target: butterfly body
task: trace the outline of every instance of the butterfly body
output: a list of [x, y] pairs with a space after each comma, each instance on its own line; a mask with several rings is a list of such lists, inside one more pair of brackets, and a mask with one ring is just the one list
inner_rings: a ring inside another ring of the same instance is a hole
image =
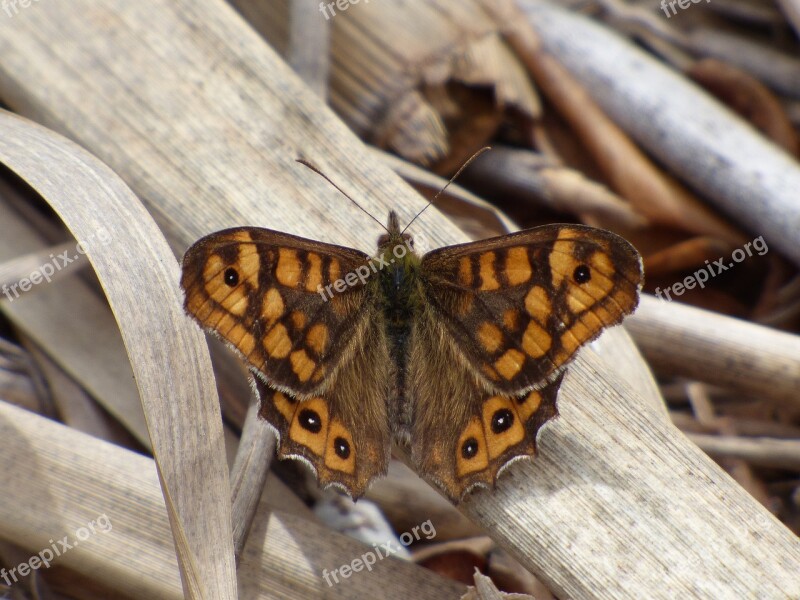
[[217, 232], [198, 241], [184, 256], [182, 284], [186, 293], [186, 310], [204, 327], [226, 341], [249, 363], [261, 398], [260, 415], [279, 433], [278, 456], [302, 459], [314, 469], [322, 485], [337, 485], [354, 497], [361, 496], [373, 478], [387, 471], [392, 439], [405, 446], [417, 471], [456, 502], [475, 486], [493, 486], [500, 471], [516, 458], [534, 455], [539, 427], [557, 414], [556, 397], [564, 369], [580, 347], [635, 308], [642, 279], [640, 256], [628, 243], [612, 233], [579, 225], [551, 225], [487, 240], [438, 249], [419, 257], [393, 211], [375, 256], [266, 229], [247, 227]]

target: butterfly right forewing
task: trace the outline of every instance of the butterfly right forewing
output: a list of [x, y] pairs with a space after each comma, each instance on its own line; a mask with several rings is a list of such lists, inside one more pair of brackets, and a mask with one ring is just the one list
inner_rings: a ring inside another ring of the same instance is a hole
[[507, 394], [518, 394], [542, 385], [566, 366], [581, 346], [595, 338], [605, 328], [617, 324], [636, 307], [643, 276], [639, 255], [629, 243], [611, 232], [586, 226], [565, 224], [545, 226], [491, 239], [434, 250], [421, 259], [426, 300], [463, 351], [465, 359], [492, 389]]

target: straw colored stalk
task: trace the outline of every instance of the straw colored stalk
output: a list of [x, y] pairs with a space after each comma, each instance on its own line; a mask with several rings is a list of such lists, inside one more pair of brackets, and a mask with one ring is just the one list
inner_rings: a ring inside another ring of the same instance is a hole
[[[52, 565], [73, 570], [107, 593], [103, 597], [154, 598], [173, 600], [184, 598], [158, 476], [153, 460], [99, 440], [0, 401], [0, 432], [4, 441], [0, 462], [9, 484], [4, 486], [0, 514], [2, 535], [35, 553], [50, 546], [49, 539], [75, 538], [76, 530], [107, 515], [111, 530], [98, 532], [55, 559]], [[292, 494], [274, 476], [269, 478], [256, 521], [238, 569], [238, 590], [240, 598], [305, 599], [385, 598], [389, 600], [457, 598], [465, 589], [458, 583], [446, 581], [415, 565], [390, 557], [376, 563], [371, 574], [364, 572], [329, 588], [322, 577], [323, 568], [332, 571], [368, 550], [360, 543], [317, 524], [307, 508], [285, 501]], [[220, 597], [210, 593], [204, 598]]]
[[746, 321], [681, 304], [644, 296], [638, 310], [627, 322], [627, 327], [645, 356], [656, 371], [667, 376], [680, 376], [736, 390], [763, 398], [769, 398], [795, 406], [800, 405], [800, 337]]
[[563, 63], [559, 52], [543, 46], [540, 36], [542, 25], [522, 14], [507, 2], [491, 3], [487, 1], [484, 6], [490, 7], [497, 20], [503, 24], [506, 38], [526, 65], [542, 92], [572, 129], [613, 190], [628, 201], [636, 211], [654, 224], [662, 224], [700, 234], [715, 236], [738, 243], [746, 241], [738, 231], [703, 203], [672, 177], [664, 172], [642, 151], [604, 108], [594, 99], [594, 88], [574, 76]]
[[[53, 285], [40, 285], [31, 293], [1, 304], [4, 315], [31, 341], [48, 349], [51, 355], [55, 356], [64, 371], [80, 382], [85, 389], [145, 447], [150, 448], [150, 439], [130, 364], [118, 327], [106, 303], [93, 292], [86, 283], [72, 276], [82, 266], [80, 261], [74, 264], [75, 269], [64, 269]], [[0, 239], [0, 259], [8, 266], [15, 257], [25, 253], [40, 254], [37, 249], [46, 245], [45, 240], [25, 219], [5, 202], [0, 202], [0, 219], [3, 229]], [[31, 272], [50, 260], [48, 251], [35, 266], [25, 272], [20, 272], [13, 283], [30, 276]], [[63, 248], [74, 252], [75, 242], [63, 244]], [[92, 321], [91, 336], [85, 335], [86, 323]], [[81, 261], [88, 262], [85, 256]]]
[[[539, 116], [539, 104], [524, 69], [496, 33], [496, 26], [475, 0], [445, 0], [438, 2], [347, 2], [345, 11], [328, 7], [315, 15], [320, 22], [306, 32], [309, 39], [325, 24], [331, 27], [329, 98], [331, 106], [361, 138], [420, 164], [438, 163], [436, 169], [445, 172], [458, 166], [491, 137], [504, 118], [515, 120], [523, 128], [530, 127], [532, 120]], [[234, 0], [233, 4], [284, 57], [291, 55], [290, 0]]]
[[543, 0], [518, 0], [536, 29], [546, 50], [557, 57], [592, 93], [592, 97], [608, 115], [646, 150], [692, 186], [730, 218], [748, 229], [753, 236], [763, 235], [770, 245], [800, 265], [800, 246], [794, 242], [800, 225], [800, 205], [796, 201], [796, 190], [800, 188], [800, 169], [794, 159], [758, 134], [752, 127], [696, 86], [611, 31]]
[[800, 0], [777, 0], [777, 3], [781, 8], [787, 19], [798, 35], [800, 35]]
[[[135, 189], [173, 245], [181, 250], [203, 233], [229, 225], [250, 223], [371, 250], [379, 229], [326, 184], [293, 161], [298, 155], [314, 161], [374, 215], [396, 207], [405, 221], [425, 203], [371, 155], [346, 126], [335, 118], [226, 3], [217, 0], [173, 1], [76, 0], [68, 4], [34, 4], [10, 24], [0, 21], [0, 93], [13, 107], [78, 140], [108, 163]], [[651, 378], [620, 328], [600, 343], [622, 345], [608, 364], [591, 348], [581, 353], [566, 378], [560, 396], [561, 418], [544, 428], [538, 460], [512, 466], [495, 493], [479, 493], [459, 508], [561, 596], [597, 598], [713, 595], [717, 598], [799, 595], [800, 587], [792, 567], [800, 558], [797, 539], [663, 418], [649, 399]], [[151, 424], [153, 403], [144, 402], [151, 438], [169, 424], [176, 439], [188, 434], [192, 451], [159, 458], [175, 469], [186, 469], [188, 481], [176, 489], [189, 498], [197, 494], [193, 457], [223, 452], [219, 444], [202, 446], [196, 434], [213, 429], [211, 369], [199, 358], [192, 336], [172, 337], [180, 324], [155, 315], [146, 323], [132, 310], [120, 323], [124, 337], [136, 334], [157, 345], [169, 343], [171, 352], [152, 363], [192, 362], [203, 407], [171, 404], [168, 423]], [[213, 524], [180, 548], [198, 559], [194, 565], [181, 556], [184, 580], [197, 577], [210, 590], [206, 597], [230, 598], [232, 543], [215, 518], [231, 508], [218, 479], [202, 481], [218, 492], [214, 507], [195, 501], [185, 523], [194, 531]], [[263, 591], [279, 583], [305, 594], [312, 579], [287, 568], [286, 556], [269, 551], [268, 544], [283, 526], [262, 527], [263, 503], [249, 538], [259, 556], [256, 575]], [[387, 571], [348, 580], [348, 588], [323, 589], [318, 569], [311, 569], [319, 595], [375, 598], [375, 589], [399, 598], [418, 577]], [[290, 532], [302, 556], [318, 566], [317, 548], [331, 564], [347, 563], [359, 554], [326, 542], [329, 536], [318, 530]], [[147, 232], [149, 247], [140, 249], [142, 263], [132, 263], [130, 250], [107, 251], [105, 264], [125, 267], [127, 276], [173, 268]], [[120, 273], [115, 289], [177, 313], [181, 299], [165, 285], [133, 288]], [[433, 209], [414, 226], [437, 245], [466, 241], [466, 237]], [[4, 488], [0, 490], [3, 536], [10, 532], [9, 513], [41, 504]], [[25, 531], [53, 521], [55, 509], [50, 506], [28, 511]], [[43, 460], [44, 439], [31, 447], [29, 429], [23, 441], [32, 460]], [[50, 174], [53, 162], [32, 156], [27, 171]], [[217, 566], [200, 560], [207, 548], [226, 549]], [[431, 585], [421, 597], [446, 597]], [[15, 411], [8, 420], [15, 423], [21, 419]], [[146, 363], [153, 349], [141, 353]]]

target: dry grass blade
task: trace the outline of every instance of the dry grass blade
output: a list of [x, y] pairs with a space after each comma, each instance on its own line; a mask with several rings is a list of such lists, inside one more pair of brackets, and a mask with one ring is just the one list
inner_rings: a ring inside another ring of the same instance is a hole
[[[31, 273], [36, 271], [45, 263], [52, 263], [54, 256], [59, 256], [64, 252], [69, 252], [75, 250], [75, 244], [70, 242], [28, 254], [0, 263], [0, 289], [5, 290], [2, 298], [13, 302], [20, 297], [20, 293], [27, 291], [45, 279], [40, 275], [40, 281], [29, 286], [27, 290], [20, 289], [19, 282], [23, 279], [28, 278]], [[54, 273], [48, 276], [47, 283], [58, 280], [69, 271], [57, 270], [52, 266]], [[74, 272], [76, 268], [84, 267], [89, 263], [84, 259], [78, 259], [77, 264], [69, 272]]]
[[154, 462], [148, 458], [101, 441], [0, 401], [0, 434], [3, 440], [3, 451], [0, 455], [0, 466], [6, 478], [0, 503], [0, 535], [24, 547], [32, 555], [51, 547], [52, 542], [65, 536], [70, 545], [76, 538], [77, 529], [105, 515], [110, 523], [71, 549], [54, 544], [61, 553], [52, 564], [91, 579], [94, 586], [105, 592], [105, 597], [178, 599], [183, 597], [174, 547]]
[[259, 424], [257, 415], [258, 411], [258, 402], [252, 402], [248, 410], [235, 461], [231, 473], [233, 534], [235, 553], [238, 560], [246, 542], [249, 529], [254, 517], [276, 448], [276, 440], [273, 432]]
[[[45, 129], [5, 112], [0, 115], [0, 159], [46, 199], [78, 240], [91, 239], [102, 228], [112, 236], [108, 244], [88, 254], [118, 321], [137, 381], [163, 488], [187, 595], [192, 598], [235, 598], [235, 573], [230, 532], [230, 496], [219, 411], [210, 373], [210, 361], [201, 335], [182, 312], [176, 262], [160, 231], [130, 190], [102, 163], [75, 145]], [[214, 543], [197, 544], [203, 537]]]
[[603, 185], [590, 180], [578, 171], [568, 168], [552, 159], [529, 151], [505, 147], [494, 147], [491, 152], [483, 156], [466, 170], [463, 179], [479, 192], [491, 193], [509, 204], [523, 204], [522, 208], [528, 215], [539, 206], [555, 211], [580, 215], [587, 224], [594, 222], [608, 222], [631, 228], [643, 227], [647, 221], [619, 197]]
[[[329, 72], [330, 28], [328, 22], [318, 18], [316, 0], [289, 0], [288, 27], [288, 41], [286, 51], [287, 63], [302, 77], [304, 81], [321, 98], [325, 99], [327, 95]], [[270, 18], [275, 19], [274, 11]], [[248, 3], [252, 6], [257, 3]], [[256, 10], [260, 7], [255, 5]]]
[[[664, 173], [642, 152], [596, 100], [590, 86], [584, 85], [562, 63], [562, 57], [558, 48], [543, 48], [539, 41], [539, 34], [544, 38], [548, 24], [542, 22], [537, 11], [529, 24], [523, 15], [507, 19], [506, 37], [528, 68], [536, 82], [575, 132], [603, 173], [610, 186], [629, 202], [639, 213], [652, 222], [664, 224], [700, 234], [714, 235], [733, 241], [742, 241], [742, 235], [696, 198], [676, 180]], [[539, 5], [535, 2], [531, 2], [532, 8]]]
[[744, 460], [755, 465], [794, 471], [800, 471], [800, 440], [783, 440], [767, 438], [747, 438], [735, 436], [719, 436], [699, 434], [689, 434], [689, 438], [703, 450], [718, 459], [733, 458]]
[[[60, 366], [77, 381], [144, 446], [149, 448], [150, 440], [138, 392], [117, 323], [107, 305], [83, 282], [76, 278], [65, 277], [54, 286], [37, 286], [36, 291], [16, 301], [2, 303], [3, 314], [28, 338], [47, 351]], [[0, 220], [4, 230], [0, 240], [0, 259], [10, 259], [22, 252], [34, 252], [46, 243], [33, 227], [6, 203], [0, 203]], [[91, 323], [91, 337], [84, 335]], [[64, 313], [71, 316], [67, 319], [63, 318]], [[68, 274], [71, 270], [61, 270]]]

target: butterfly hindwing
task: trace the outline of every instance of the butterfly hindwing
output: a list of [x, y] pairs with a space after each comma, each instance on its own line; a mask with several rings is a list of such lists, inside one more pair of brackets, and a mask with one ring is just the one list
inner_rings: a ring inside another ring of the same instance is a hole
[[[313, 468], [322, 487], [334, 485], [342, 488], [355, 499], [363, 495], [372, 479], [386, 473], [389, 464], [390, 434], [386, 400], [390, 393], [389, 388], [392, 373], [387, 344], [380, 329], [368, 329], [357, 334], [364, 337], [359, 351], [337, 371], [333, 385], [324, 394], [301, 401], [267, 385], [256, 375], [255, 380], [261, 403], [259, 414], [277, 431], [279, 438], [278, 455], [282, 458], [301, 459]], [[371, 359], [380, 359], [378, 363], [372, 365]]]
[[412, 328], [408, 366], [409, 374], [406, 394], [410, 407], [410, 452], [412, 462], [420, 475], [433, 482], [455, 503], [475, 486], [493, 487], [502, 468], [515, 458], [534, 455], [536, 450], [536, 435], [542, 425], [557, 414], [556, 397], [563, 373], [539, 388], [514, 397], [489, 391], [471, 367], [458, 357], [459, 350], [453, 339], [431, 310], [423, 310]]

